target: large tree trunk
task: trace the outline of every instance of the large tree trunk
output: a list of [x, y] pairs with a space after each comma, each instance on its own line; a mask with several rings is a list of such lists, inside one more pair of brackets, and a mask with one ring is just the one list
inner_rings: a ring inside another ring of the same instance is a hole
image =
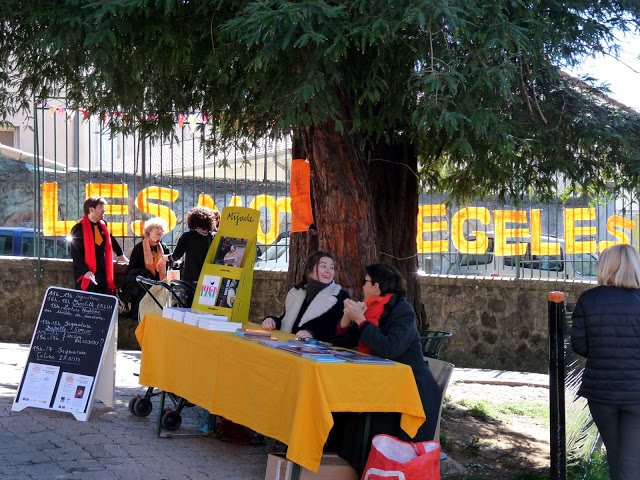
[[412, 145], [400, 141], [390, 142], [381, 142], [369, 153], [370, 157], [369, 179], [372, 194], [371, 203], [376, 206], [374, 211], [380, 247], [380, 262], [390, 264], [396, 267], [407, 281], [407, 298], [416, 311], [418, 328], [428, 328], [426, 313], [420, 297], [420, 284], [417, 272], [418, 268], [416, 236], [417, 232], [418, 194], [417, 156]]
[[292, 236], [291, 259], [286, 285], [291, 285], [302, 277], [305, 260], [309, 253], [317, 249], [330, 252], [336, 258], [336, 282], [341, 284], [349, 293], [352, 298], [360, 298], [364, 267], [378, 257], [378, 240], [373, 214], [374, 205], [371, 201], [366, 162], [357, 140], [353, 137], [336, 132], [334, 121], [321, 125], [315, 125], [299, 130], [303, 151], [310, 162], [312, 202], [316, 232], [312, 229], [308, 233]]

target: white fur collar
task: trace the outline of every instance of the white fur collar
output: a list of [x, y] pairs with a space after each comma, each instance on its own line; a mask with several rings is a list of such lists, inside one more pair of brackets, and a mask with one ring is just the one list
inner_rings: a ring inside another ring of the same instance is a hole
[[[337, 296], [341, 290], [341, 286], [333, 282], [318, 293], [311, 302], [300, 320], [299, 327], [327, 312], [337, 303]], [[285, 302], [285, 314], [281, 323], [281, 330], [290, 333], [306, 297], [306, 288], [297, 289], [293, 287], [288, 293]]]

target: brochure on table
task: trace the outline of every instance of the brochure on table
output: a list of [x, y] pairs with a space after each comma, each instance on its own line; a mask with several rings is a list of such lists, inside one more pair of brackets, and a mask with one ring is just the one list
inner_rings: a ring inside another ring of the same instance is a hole
[[235, 322], [244, 322], [248, 320], [256, 251], [256, 245], [260, 214], [258, 210], [242, 207], [227, 207], [222, 210], [220, 227], [211, 245], [204, 263], [196, 289], [196, 293], [192, 308], [217, 315], [222, 315]]

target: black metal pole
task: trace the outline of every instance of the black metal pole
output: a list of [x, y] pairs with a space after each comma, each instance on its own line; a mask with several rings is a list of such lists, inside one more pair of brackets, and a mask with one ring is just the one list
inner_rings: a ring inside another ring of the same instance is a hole
[[565, 375], [564, 360], [564, 293], [560, 292], [549, 292], [548, 297], [549, 347], [550, 424], [550, 480], [566, 480], [565, 399], [564, 376]]

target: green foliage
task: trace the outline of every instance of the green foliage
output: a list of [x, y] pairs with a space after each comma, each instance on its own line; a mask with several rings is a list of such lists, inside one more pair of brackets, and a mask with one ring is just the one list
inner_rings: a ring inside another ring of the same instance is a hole
[[145, 135], [170, 135], [176, 113], [205, 112], [214, 126], [209, 146], [220, 147], [241, 137], [251, 139], [332, 121], [337, 131], [357, 139], [363, 152], [378, 142], [399, 139], [419, 149], [422, 182], [461, 199], [490, 194], [517, 199], [534, 194], [544, 197], [555, 195], [556, 175], [563, 175], [572, 189], [587, 186], [596, 193], [609, 188], [635, 188], [640, 178], [640, 122], [638, 114], [607, 101], [600, 93], [563, 74], [558, 67], [575, 64], [585, 55], [608, 50], [614, 43], [614, 28], [623, 31], [640, 27], [640, 3], [620, 0], [578, 0], [571, 2], [507, 0], [399, 0], [391, 2], [378, 0], [235, 1], [231, 0], [108, 0], [97, 2], [74, 0], [2, 0], [0, 12], [0, 119], [28, 105], [28, 101], [65, 93], [71, 104], [96, 113], [119, 111], [126, 115], [109, 119], [112, 128], [124, 131], [138, 130]]

